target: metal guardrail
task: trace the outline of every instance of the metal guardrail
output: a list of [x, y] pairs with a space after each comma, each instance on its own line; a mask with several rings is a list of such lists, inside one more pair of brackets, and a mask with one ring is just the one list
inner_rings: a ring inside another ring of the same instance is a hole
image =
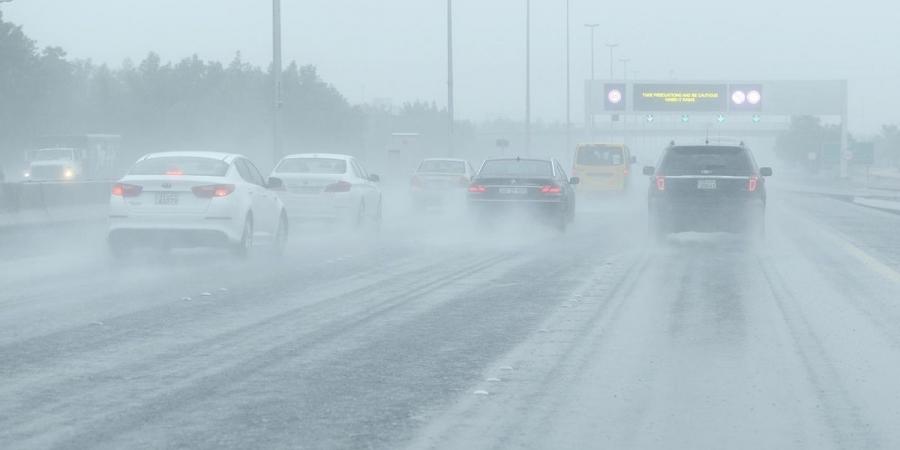
[[868, 188], [873, 189], [895, 190], [900, 191], [900, 173], [886, 172], [880, 172], [872, 171], [867, 175], [866, 182]]
[[96, 206], [108, 203], [112, 181], [83, 181], [81, 182], [34, 182], [0, 183], [0, 226], [11, 224], [37, 224], [43, 222], [53, 222], [66, 215], [57, 212], [65, 210], [77, 209], [81, 206]]

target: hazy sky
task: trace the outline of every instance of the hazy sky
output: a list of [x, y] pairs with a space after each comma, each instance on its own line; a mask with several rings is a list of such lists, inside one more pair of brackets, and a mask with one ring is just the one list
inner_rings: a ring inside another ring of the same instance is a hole
[[[611, 40], [621, 44], [615, 59], [628, 55], [639, 78], [668, 79], [672, 73], [677, 79], [850, 79], [852, 129], [865, 132], [877, 129], [883, 123], [900, 123], [900, 29], [900, 5], [890, 1], [823, 2], [782, 0], [730, 1], [679, 0], [611, 1], [572, 0], [573, 117], [580, 120], [582, 81], [589, 73], [589, 37], [584, 22], [599, 22], [598, 44]], [[442, 0], [283, 0], [285, 60], [317, 65], [321, 75], [354, 102], [388, 97], [396, 103], [417, 99], [446, 101], [446, 2]], [[128, 56], [137, 62], [152, 49], [166, 59], [181, 59], [195, 53], [205, 59], [230, 60], [238, 50], [250, 62], [266, 66], [271, 59], [271, 2], [228, 0], [15, 0], [1, 5], [6, 19], [19, 24], [42, 45], [60, 45], [74, 58], [87, 58], [117, 66]], [[524, 109], [524, 0], [454, 0], [458, 116], [471, 119], [522, 118]], [[532, 0], [533, 90], [534, 117], [550, 121], [565, 119], [565, 0]], [[609, 59], [606, 47], [597, 47], [597, 72], [609, 76]], [[622, 65], [616, 61], [616, 76], [622, 77]]]

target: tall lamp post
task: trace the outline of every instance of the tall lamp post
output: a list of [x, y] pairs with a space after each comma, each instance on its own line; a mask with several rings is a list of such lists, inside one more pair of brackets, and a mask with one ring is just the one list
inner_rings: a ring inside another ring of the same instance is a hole
[[610, 73], [610, 80], [614, 79], [614, 60], [613, 53], [615, 48], [619, 46], [619, 44], [615, 43], [607, 43], [606, 45], [609, 49], [610, 57], [609, 61]]
[[586, 108], [588, 127], [588, 135], [589, 139], [593, 139], [594, 129], [594, 110], [593, 99], [594, 101], [593, 88], [596, 80], [595, 63], [595, 29], [600, 25], [595, 23], [585, 25], [590, 31], [590, 68], [591, 66], [590, 80], [588, 87], [587, 103]]
[[273, 117], [272, 128], [273, 138], [273, 164], [277, 163], [281, 157], [282, 153], [281, 121], [282, 97], [282, 85], [281, 22], [281, 0], [273, 0], [273, 65], [272, 69], [273, 73]]
[[571, 130], [572, 126], [571, 115], [571, 63], [570, 40], [571, 12], [570, 14], [571, 4], [571, 0], [566, 0], [566, 148], [566, 152], [571, 151]]
[[530, 30], [531, 17], [530, 0], [526, 0], [526, 75], [526, 88], [525, 101], [526, 105], [525, 118], [525, 154], [530, 156], [531, 138], [531, 63], [530, 41], [531, 35]]
[[453, 31], [452, 0], [447, 0], [447, 33], [448, 87], [448, 139], [449, 155], [452, 156], [454, 155], [454, 94], [454, 80], [453, 57]]
[[[627, 110], [623, 116], [623, 123], [622, 127], [623, 131], [623, 140], [626, 145], [628, 144], [628, 119], [629, 115]], [[631, 59], [626, 57], [622, 57], [624, 58], [620, 58], [620, 62], [622, 62], [623, 66], [623, 80], [626, 85], [626, 90], [627, 92], [628, 74], [628, 64]]]

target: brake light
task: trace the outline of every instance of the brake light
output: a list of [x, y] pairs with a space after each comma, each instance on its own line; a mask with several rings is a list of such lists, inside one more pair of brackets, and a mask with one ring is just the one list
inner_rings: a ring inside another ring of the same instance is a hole
[[225, 197], [234, 192], [235, 186], [231, 184], [219, 184], [217, 185], [212, 185], [198, 186], [191, 188], [194, 195], [198, 197], [203, 198]]
[[757, 176], [751, 176], [748, 180], [747, 188], [748, 192], [754, 192], [758, 189], [759, 180]]
[[549, 194], [552, 195], [556, 194], [560, 194], [562, 191], [561, 187], [557, 185], [545, 185], [543, 186], [542, 186], [540, 191], [545, 194]]
[[352, 184], [346, 181], [341, 180], [335, 183], [329, 185], [325, 188], [324, 192], [348, 192], [352, 189]]
[[468, 192], [473, 193], [484, 193], [486, 192], [486, 188], [484, 185], [476, 184], [471, 184], [468, 188]]
[[135, 197], [141, 194], [143, 187], [141, 186], [127, 184], [121, 183], [115, 183], [112, 188], [111, 192], [113, 196], [126, 197]]
[[665, 191], [666, 183], [665, 177], [661, 176], [656, 176], [655, 179], [656, 186], [658, 191]]
[[181, 176], [183, 175], [183, 171], [181, 169], [177, 168], [170, 168], [164, 173], [168, 176]]

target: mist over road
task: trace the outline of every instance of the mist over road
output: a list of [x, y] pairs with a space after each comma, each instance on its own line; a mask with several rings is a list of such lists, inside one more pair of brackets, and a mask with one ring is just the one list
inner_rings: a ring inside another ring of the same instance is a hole
[[659, 247], [647, 243], [642, 192], [594, 208], [582, 201], [575, 225], [565, 234], [539, 228], [503, 227], [489, 230], [440, 215], [410, 216], [401, 208], [387, 209], [383, 232], [355, 235], [312, 225], [296, 227], [287, 255], [275, 265], [262, 255], [244, 263], [210, 250], [143, 254], [122, 265], [104, 255], [104, 224], [33, 229], [2, 235], [0, 271], [0, 448], [512, 448], [895, 448], [900, 446], [900, 303], [900, 217], [831, 199], [772, 190], [766, 242], [756, 245], [726, 234], [678, 234]]

